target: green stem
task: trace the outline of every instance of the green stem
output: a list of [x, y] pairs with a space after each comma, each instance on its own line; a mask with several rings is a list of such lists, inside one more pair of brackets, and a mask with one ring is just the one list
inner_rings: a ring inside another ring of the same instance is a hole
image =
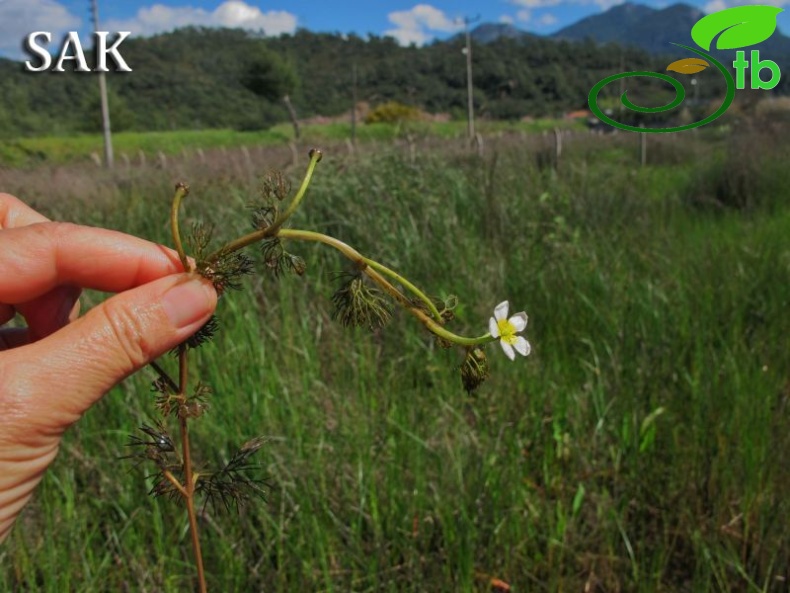
[[267, 232], [271, 227], [267, 227], [267, 229], [257, 230], [236, 239], [226, 244], [205, 258], [206, 262], [214, 262], [222, 256], [230, 254], [262, 240], [270, 236]]
[[279, 216], [275, 222], [270, 226], [250, 233], [230, 242], [208, 256], [205, 261], [214, 261], [220, 257], [237, 251], [247, 246], [273, 236], [279, 235], [281, 227], [290, 217], [297, 208], [303, 199], [309, 186], [315, 167], [322, 157], [321, 151], [313, 148], [310, 152], [310, 162], [304, 178], [300, 187], [290, 204], [283, 214]]
[[186, 499], [188, 495], [184, 487], [172, 473], [168, 470], [164, 470], [162, 473], [163, 477], [169, 481], [174, 488], [178, 491], [180, 495]]
[[[206, 593], [207, 590], [204, 565], [201, 548], [196, 511], [194, 502], [196, 481], [193, 471], [189, 434], [188, 419], [183, 416], [179, 415], [179, 421], [181, 438], [184, 479], [183, 491], [179, 491], [184, 499], [186, 506], [198, 579], [198, 590], [202, 593]], [[182, 343], [178, 348], [179, 372], [179, 397], [185, 399], [187, 395], [188, 367], [187, 347]]]
[[363, 267], [367, 265], [366, 258], [355, 249], [343, 242], [333, 237], [320, 233], [312, 231], [293, 229], [282, 229], [277, 234], [278, 237], [285, 239], [292, 239], [315, 242], [319, 242], [330, 246], [341, 252], [346, 257]]
[[[343, 242], [326, 235], [309, 231], [305, 231], [289, 229], [281, 229], [274, 234], [280, 238], [288, 238], [325, 243], [339, 250], [350, 259], [363, 266], [365, 265], [365, 258], [358, 252]], [[207, 257], [205, 261], [213, 261], [224, 255], [230, 254], [260, 241], [274, 236], [270, 231], [272, 227], [253, 231], [228, 243]]]
[[[457, 335], [440, 325], [441, 315], [425, 294], [410, 282], [394, 271], [366, 257], [347, 244], [333, 237], [318, 232], [294, 229], [279, 229], [275, 236], [279, 238], [322, 243], [334, 248], [360, 267], [363, 272], [420, 321], [429, 331], [446, 340], [464, 346], [476, 346], [495, 340], [489, 333], [475, 338], [469, 338]], [[210, 261], [220, 256], [234, 252], [271, 236], [270, 228], [258, 230], [243, 236], [225, 245], [206, 259]], [[390, 276], [406, 287], [428, 305], [436, 320], [425, 314], [423, 310], [412, 303], [378, 271]]]
[[430, 298], [421, 290], [405, 278], [393, 270], [369, 258], [364, 258], [365, 263], [376, 270], [392, 278], [397, 282], [401, 284], [425, 304], [437, 322], [442, 322], [441, 314]]
[[481, 345], [494, 340], [490, 333], [474, 338], [469, 338], [458, 335], [448, 330], [425, 314], [423, 310], [415, 306], [410, 302], [394, 287], [376, 271], [369, 267], [364, 270], [364, 273], [391, 295], [406, 309], [420, 321], [429, 331], [446, 340], [459, 345], [468, 346], [472, 346]]
[[170, 218], [172, 235], [175, 247], [183, 267], [184, 271], [189, 272], [191, 269], [182, 242], [179, 229], [179, 221], [178, 217], [180, 205], [183, 198], [188, 195], [189, 189], [186, 184], [180, 183], [176, 185], [176, 191], [173, 199]]
[[[328, 245], [336, 249], [352, 261], [364, 267], [363, 270], [366, 275], [388, 293], [406, 309], [421, 321], [426, 328], [437, 336], [454, 343], [466, 346], [473, 346], [483, 344], [493, 340], [489, 333], [475, 338], [468, 338], [454, 334], [429, 317], [419, 308], [415, 306], [376, 270], [383, 268], [396, 276], [399, 282], [409, 285], [422, 295], [421, 299], [430, 303], [422, 292], [401, 276], [378, 263], [363, 256], [357, 251], [345, 243], [333, 237], [316, 232], [291, 229], [284, 229], [279, 232], [277, 236], [286, 239], [293, 239], [318, 242]], [[436, 311], [437, 318], [441, 319], [440, 314]]]
[[309, 153], [310, 159], [307, 170], [300, 187], [293, 199], [285, 211], [271, 226], [266, 229], [268, 237], [277, 234], [277, 232], [296, 210], [304, 197], [311, 181], [314, 170], [317, 164], [322, 158], [322, 151], [313, 148]]

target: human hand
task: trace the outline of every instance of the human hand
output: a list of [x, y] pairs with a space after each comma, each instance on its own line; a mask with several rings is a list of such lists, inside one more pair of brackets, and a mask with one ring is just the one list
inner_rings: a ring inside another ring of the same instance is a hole
[[[12, 525], [56, 455], [63, 432], [117, 383], [185, 340], [206, 322], [216, 306], [217, 295], [209, 281], [184, 273], [177, 255], [165, 247], [114, 231], [52, 222], [10, 195], [0, 193], [0, 327], [19, 313], [26, 319], [27, 329], [0, 328], [0, 543], [7, 537]], [[118, 293], [78, 319], [79, 295], [82, 287]]]

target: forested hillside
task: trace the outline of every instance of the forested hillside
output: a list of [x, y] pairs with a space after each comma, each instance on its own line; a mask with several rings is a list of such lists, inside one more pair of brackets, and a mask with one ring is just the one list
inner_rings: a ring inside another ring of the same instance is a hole
[[[393, 38], [348, 36], [301, 31], [276, 38], [265, 38], [239, 30], [188, 28], [148, 38], [130, 39], [122, 43], [122, 53], [134, 72], [108, 76], [114, 131], [220, 128], [261, 129], [289, 118], [281, 95], [288, 94], [299, 117], [340, 114], [351, 109], [354, 72], [356, 68], [357, 99], [375, 105], [391, 99], [433, 113], [447, 113], [456, 118], [464, 118], [466, 101], [466, 74], [462, 38], [420, 47], [400, 47]], [[625, 51], [617, 45], [596, 45], [592, 41], [570, 42], [528, 36], [518, 39], [501, 38], [486, 44], [475, 43], [473, 52], [476, 115], [500, 120], [553, 115], [585, 107], [589, 89], [604, 76], [626, 69], [663, 70], [667, 61], [636, 50]], [[84, 73], [26, 73], [20, 63], [0, 60], [0, 135], [5, 138], [26, 135], [98, 131], [100, 125], [96, 76]], [[264, 70], [264, 86], [271, 85], [270, 93], [252, 92], [249, 78], [252, 67]]]

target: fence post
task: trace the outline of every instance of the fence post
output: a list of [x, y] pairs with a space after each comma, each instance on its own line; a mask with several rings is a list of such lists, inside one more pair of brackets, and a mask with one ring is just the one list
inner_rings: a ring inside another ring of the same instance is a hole
[[[641, 131], [640, 136], [640, 161], [642, 167], [646, 166], [647, 158], [647, 133]], [[640, 127], [644, 127], [642, 124]]]

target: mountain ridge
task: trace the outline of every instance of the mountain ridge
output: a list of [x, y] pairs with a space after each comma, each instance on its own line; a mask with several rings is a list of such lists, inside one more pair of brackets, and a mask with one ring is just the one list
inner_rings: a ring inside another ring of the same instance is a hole
[[[535, 37], [574, 42], [591, 40], [599, 44], [614, 43], [627, 47], [634, 47], [654, 54], [665, 54], [676, 55], [684, 52], [674, 44], [693, 44], [690, 34], [693, 25], [706, 14], [698, 8], [682, 2], [673, 4], [664, 8], [656, 8], [633, 2], [625, 2], [600, 13], [588, 16], [549, 35], [541, 35], [520, 29], [512, 25], [498, 25], [483, 23], [471, 31], [472, 38], [479, 43], [489, 43], [496, 39], [497, 26], [505, 27], [503, 35], [511, 39], [527, 40]], [[766, 58], [790, 60], [790, 38], [778, 29], [769, 39], [754, 48], [764, 50]]]

